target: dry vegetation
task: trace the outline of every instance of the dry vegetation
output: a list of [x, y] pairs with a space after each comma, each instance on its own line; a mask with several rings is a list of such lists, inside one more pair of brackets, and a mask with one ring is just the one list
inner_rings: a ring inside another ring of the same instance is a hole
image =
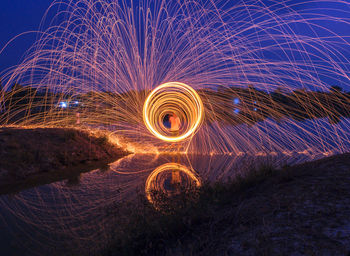
[[[342, 255], [350, 255], [350, 154], [344, 154], [304, 164], [276, 170], [268, 166], [249, 172], [246, 176], [225, 184], [204, 185], [200, 190], [193, 190], [193, 194], [188, 191], [170, 201], [177, 207], [171, 208], [167, 202], [167, 212], [161, 212], [156, 210], [140, 197], [139, 210], [134, 204], [118, 205], [110, 211], [111, 217], [115, 217], [118, 228], [112, 230], [110, 246], [106, 251], [104, 255], [232, 255], [236, 256], [265, 255]], [[159, 200], [168, 200], [160, 195]]]

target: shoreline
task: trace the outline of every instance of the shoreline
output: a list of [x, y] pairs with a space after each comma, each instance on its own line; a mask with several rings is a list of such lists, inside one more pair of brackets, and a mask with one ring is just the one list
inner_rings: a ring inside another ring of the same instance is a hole
[[126, 156], [131, 153], [111, 143], [106, 134], [92, 134], [85, 130], [70, 128], [34, 128], [0, 127], [0, 194], [4, 194], [7, 191], [18, 191], [17, 187], [31, 187], [35, 184], [42, 185], [63, 179], [76, 177], [81, 173], [90, 171], [99, 168], [104, 168], [107, 164]]

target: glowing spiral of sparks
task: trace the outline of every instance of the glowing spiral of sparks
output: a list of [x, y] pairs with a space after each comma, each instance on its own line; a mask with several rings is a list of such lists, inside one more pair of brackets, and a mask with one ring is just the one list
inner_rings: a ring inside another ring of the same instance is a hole
[[167, 179], [169, 174], [176, 172], [183, 178], [177, 181], [176, 180], [172, 182], [177, 182], [183, 184], [185, 178], [187, 182], [184, 184], [188, 186], [191, 184], [197, 187], [201, 187], [201, 182], [199, 178], [195, 173], [194, 170], [191, 170], [185, 166], [177, 163], [167, 163], [160, 166], [153, 171], [148, 177], [145, 184], [145, 193], [148, 201], [152, 204], [156, 206], [153, 200], [152, 195], [152, 191], [160, 191], [167, 192], [167, 189], [165, 187], [165, 180]]
[[[154, 89], [149, 95], [144, 103], [143, 112], [143, 116], [144, 122], [148, 130], [159, 139], [170, 142], [176, 142], [184, 140], [195, 133], [201, 125], [203, 118], [203, 104], [199, 95], [194, 89], [184, 83], [176, 82], [169, 82], [161, 85]], [[178, 132], [174, 133], [164, 125], [164, 118], [168, 115], [172, 115], [175, 114], [179, 119], [181, 124]]]

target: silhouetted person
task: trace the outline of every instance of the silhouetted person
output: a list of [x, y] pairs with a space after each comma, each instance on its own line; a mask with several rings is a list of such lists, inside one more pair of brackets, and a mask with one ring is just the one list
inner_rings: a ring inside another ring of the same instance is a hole
[[174, 135], [178, 136], [179, 135], [180, 125], [181, 127], [181, 122], [179, 118], [176, 114], [171, 114], [169, 120], [171, 126], [170, 129], [171, 132], [175, 134]]

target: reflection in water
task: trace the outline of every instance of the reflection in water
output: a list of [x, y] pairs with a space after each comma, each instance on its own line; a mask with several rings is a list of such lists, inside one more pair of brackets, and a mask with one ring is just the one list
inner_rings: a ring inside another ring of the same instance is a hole
[[174, 155], [130, 155], [111, 164], [109, 170], [102, 171], [98, 170], [81, 174], [80, 178], [68, 181], [64, 180], [45, 185], [38, 181], [37, 187], [23, 190], [14, 194], [0, 196], [0, 247], [3, 255], [69, 255], [95, 255], [110, 240], [111, 228], [115, 228], [111, 212], [114, 218], [118, 218], [118, 205], [123, 201], [136, 199], [138, 191], [148, 191], [154, 189], [162, 189], [171, 195], [177, 193], [176, 183], [181, 181], [181, 185], [192, 184], [198, 185], [202, 182], [231, 179], [238, 173], [253, 166], [268, 162], [276, 166], [282, 166], [286, 164], [294, 164], [318, 158], [324, 155], [316, 156], [301, 152], [296, 154], [272, 154], [257, 156], [242, 155], [238, 156], [222, 155]]
[[153, 171], [148, 177], [145, 184], [145, 193], [148, 200], [157, 210], [160, 207], [157, 205], [157, 201], [153, 198], [155, 194], [154, 192], [160, 192], [166, 195], [168, 200], [171, 200], [171, 197], [194, 187], [198, 187], [202, 185], [201, 184], [199, 177], [195, 174], [194, 170], [191, 170], [185, 166], [177, 163], [168, 163], [160, 166]]

